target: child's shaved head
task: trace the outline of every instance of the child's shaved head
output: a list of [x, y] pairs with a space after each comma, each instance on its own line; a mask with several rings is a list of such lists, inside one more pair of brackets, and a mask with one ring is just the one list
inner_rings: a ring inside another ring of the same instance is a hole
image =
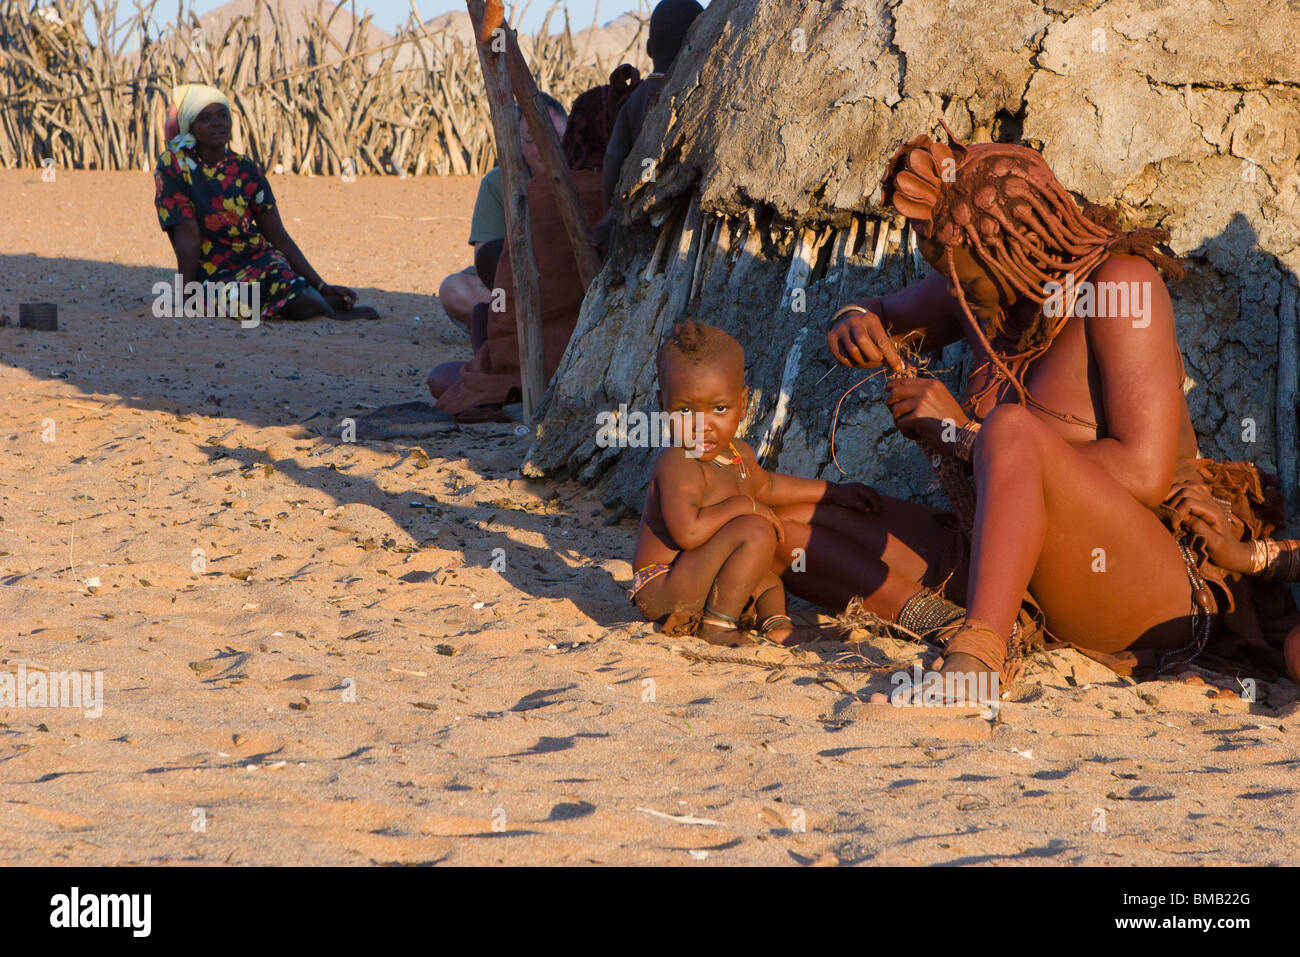
[[744, 368], [744, 352], [739, 343], [722, 329], [687, 318], [678, 321], [660, 347], [657, 356], [657, 372], [662, 383], [669, 368], [680, 369], [684, 365], [703, 366], [739, 376], [743, 382]]

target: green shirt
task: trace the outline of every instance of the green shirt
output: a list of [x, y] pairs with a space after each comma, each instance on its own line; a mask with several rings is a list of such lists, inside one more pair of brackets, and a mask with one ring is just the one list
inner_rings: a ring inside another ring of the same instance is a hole
[[470, 244], [488, 242], [505, 239], [506, 227], [502, 189], [501, 171], [499, 166], [489, 171], [481, 180], [473, 212], [469, 240]]

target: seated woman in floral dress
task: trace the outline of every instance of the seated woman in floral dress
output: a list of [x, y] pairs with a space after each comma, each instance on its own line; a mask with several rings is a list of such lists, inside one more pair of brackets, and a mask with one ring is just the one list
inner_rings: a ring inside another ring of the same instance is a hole
[[347, 287], [325, 284], [286, 231], [264, 172], [254, 160], [229, 150], [232, 123], [228, 99], [219, 90], [202, 84], [177, 87], [167, 129], [167, 148], [160, 157], [155, 172], [156, 194], [155, 203], [161, 227], [170, 237], [183, 283], [258, 283], [260, 318], [379, 318], [374, 308], [355, 306], [356, 293]]

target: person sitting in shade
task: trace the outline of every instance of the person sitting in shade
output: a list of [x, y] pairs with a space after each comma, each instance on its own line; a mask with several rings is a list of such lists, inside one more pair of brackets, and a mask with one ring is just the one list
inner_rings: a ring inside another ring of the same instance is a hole
[[308, 319], [322, 317], [337, 319], [379, 318], [374, 308], [356, 306], [356, 293], [348, 287], [327, 284], [311, 265], [285, 229], [269, 182], [257, 161], [231, 150], [232, 117], [228, 98], [215, 87], [195, 84], [176, 87], [166, 127], [167, 149], [161, 154], [155, 172], [155, 204], [161, 227], [169, 236], [183, 282], [258, 283], [259, 318]]
[[[520, 400], [522, 386], [516, 315], [515, 266], [508, 248], [504, 251], [491, 283], [503, 291], [501, 311], [490, 311], [486, 303], [477, 306], [470, 336], [476, 352], [470, 361], [438, 364], [429, 374], [427, 384], [440, 410], [464, 422], [506, 419], [503, 406]], [[545, 375], [553, 376], [575, 327], [585, 292], [549, 176], [539, 171], [527, 184], [530, 230], [539, 288]], [[575, 100], [561, 147], [589, 222], [602, 214], [600, 165], [619, 109], [641, 81], [637, 69], [625, 63], [612, 72], [609, 83], [586, 91]]]
[[[503, 247], [506, 230], [501, 172], [498, 166], [490, 170], [481, 180], [472, 216], [468, 242], [474, 248], [474, 263], [445, 278], [438, 289], [439, 302], [450, 318], [471, 329], [474, 306], [488, 303], [491, 296], [490, 288]], [[520, 137], [523, 154], [531, 176], [543, 169], [539, 150], [526, 121], [520, 116]], [[546, 105], [558, 136], [564, 136], [568, 116], [562, 104], [544, 92], [541, 96]]]

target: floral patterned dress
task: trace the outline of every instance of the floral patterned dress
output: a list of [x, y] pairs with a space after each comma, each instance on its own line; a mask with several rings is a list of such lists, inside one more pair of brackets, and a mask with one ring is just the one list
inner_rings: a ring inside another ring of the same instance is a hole
[[215, 166], [206, 165], [191, 148], [164, 151], [155, 170], [156, 196], [155, 203], [162, 230], [167, 231], [185, 219], [196, 220], [202, 237], [198, 280], [259, 282], [263, 317], [275, 315], [288, 301], [308, 288], [307, 280], [294, 272], [284, 255], [261, 234], [254, 217], [275, 207], [271, 186], [257, 162], [229, 150]]

